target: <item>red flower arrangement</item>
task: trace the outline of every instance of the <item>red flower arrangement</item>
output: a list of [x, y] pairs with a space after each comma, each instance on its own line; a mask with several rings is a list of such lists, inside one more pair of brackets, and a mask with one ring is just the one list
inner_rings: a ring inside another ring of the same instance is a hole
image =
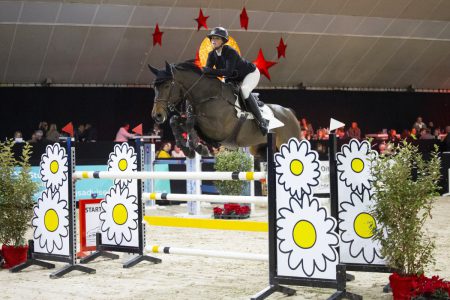
[[237, 218], [248, 217], [250, 213], [250, 207], [247, 205], [242, 205], [235, 203], [226, 203], [228, 204], [224, 204], [224, 208], [216, 207], [213, 208], [214, 218], [219, 218], [229, 216], [236, 216]]
[[436, 299], [449, 299], [450, 291], [450, 282], [445, 281], [437, 276], [433, 276], [429, 278], [423, 275], [414, 275], [406, 276], [393, 273], [390, 277], [390, 282], [393, 293], [393, 299], [411, 299], [415, 300]]
[[426, 277], [422, 274], [416, 278], [413, 282], [413, 292], [412, 290], [413, 299], [449, 299], [450, 293], [450, 282], [446, 281], [438, 276], [433, 276], [430, 278]]

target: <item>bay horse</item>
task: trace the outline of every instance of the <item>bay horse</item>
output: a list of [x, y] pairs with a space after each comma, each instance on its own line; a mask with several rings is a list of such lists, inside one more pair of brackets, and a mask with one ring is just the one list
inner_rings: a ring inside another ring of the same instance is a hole
[[[177, 145], [192, 155], [193, 148], [201, 154], [205, 155], [198, 143], [197, 133], [206, 142], [210, 144], [218, 144], [230, 147], [250, 147], [250, 152], [254, 155], [261, 155], [267, 141], [267, 137], [262, 135], [256, 122], [252, 119], [247, 119], [238, 126], [239, 120], [236, 110], [236, 92], [230, 85], [223, 82], [216, 77], [209, 77], [204, 74], [194, 61], [190, 60], [179, 64], [170, 65], [166, 62], [166, 70], [159, 70], [149, 65], [150, 70], [157, 76], [154, 82], [155, 96], [152, 112], [152, 117], [155, 122], [160, 124], [166, 121], [169, 115], [169, 111], [173, 111], [184, 99], [188, 104], [187, 128], [190, 139], [189, 144], [190, 152], [187, 148], [181, 137], [182, 130], [175, 125], [181, 120], [177, 115], [170, 119]], [[292, 110], [276, 104], [265, 104], [272, 110], [275, 117], [284, 124], [284, 126], [272, 129], [276, 134], [276, 144], [278, 148], [292, 137], [299, 138], [300, 130], [298, 120]]]

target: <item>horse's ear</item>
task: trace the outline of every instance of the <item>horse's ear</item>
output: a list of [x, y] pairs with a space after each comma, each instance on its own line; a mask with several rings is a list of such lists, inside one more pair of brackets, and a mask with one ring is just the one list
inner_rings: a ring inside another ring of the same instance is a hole
[[165, 60], [166, 72], [169, 72], [167, 73], [172, 74], [172, 66], [166, 61]]
[[160, 71], [149, 64], [148, 65], [148, 66], [151, 72], [156, 76], [158, 73]]

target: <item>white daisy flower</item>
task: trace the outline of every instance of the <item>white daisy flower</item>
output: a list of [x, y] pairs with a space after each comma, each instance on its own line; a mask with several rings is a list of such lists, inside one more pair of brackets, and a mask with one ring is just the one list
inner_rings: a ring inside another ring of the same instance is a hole
[[42, 180], [46, 184], [46, 188], [49, 188], [54, 193], [58, 188], [62, 186], [63, 182], [67, 180], [67, 176], [68, 170], [66, 150], [57, 143], [52, 145], [48, 145], [45, 152], [42, 156], [40, 166], [40, 172]]
[[[124, 143], [120, 144], [116, 144], [114, 147], [114, 151], [110, 154], [108, 162], [108, 171], [132, 172], [137, 170], [137, 156], [135, 152], [133, 147], [129, 146], [128, 143]], [[114, 184], [119, 184], [121, 189], [129, 184], [133, 179], [115, 179]]]
[[344, 182], [346, 186], [350, 187], [352, 191], [358, 191], [358, 193], [362, 193], [363, 189], [371, 189], [372, 177], [370, 171], [370, 160], [377, 157], [377, 152], [372, 150], [368, 141], [359, 142], [359, 141], [353, 138], [347, 146], [347, 144], [342, 146], [342, 151], [336, 154], [337, 164], [337, 168], [339, 180]]
[[109, 192], [101, 203], [102, 210], [99, 217], [102, 222], [101, 227], [101, 231], [106, 232], [108, 240], [115, 240], [116, 245], [121, 245], [124, 239], [125, 241], [130, 242], [132, 238], [132, 231], [138, 228], [138, 210], [137, 199], [134, 195], [129, 195], [129, 189], [126, 187], [122, 189], [119, 185], [116, 185], [111, 188]]
[[317, 151], [312, 150], [309, 141], [305, 140], [299, 141], [292, 137], [287, 143], [282, 145], [279, 153], [275, 154], [276, 170], [275, 170], [278, 176], [278, 184], [282, 185], [285, 190], [289, 192], [292, 196], [296, 195], [297, 197], [302, 198], [304, 194], [312, 195], [312, 187], [319, 186], [320, 168]]
[[68, 229], [69, 222], [68, 217], [68, 213], [67, 200], [60, 200], [60, 194], [58, 190], [53, 194], [50, 190], [46, 190], [42, 194], [34, 208], [34, 216], [32, 219], [32, 225], [34, 228], [34, 233], [33, 235], [35, 240], [39, 240], [39, 246], [44, 249], [46, 249], [48, 253], [52, 253], [56, 249], [61, 250], [63, 247], [63, 238], [68, 237], [69, 230]]
[[335, 232], [336, 223], [334, 219], [328, 217], [325, 208], [319, 206], [318, 200], [305, 197], [302, 202], [292, 197], [290, 200], [290, 208], [282, 208], [278, 211], [280, 216], [277, 220], [277, 237], [280, 241], [278, 246], [280, 251], [288, 255], [288, 265], [291, 270], [295, 270], [301, 267], [305, 275], [309, 277], [313, 276], [316, 270], [323, 272], [327, 269], [327, 262], [337, 262], [338, 256], [335, 248], [339, 242], [338, 236]]
[[349, 202], [343, 202], [340, 204], [339, 219], [339, 227], [341, 239], [343, 243], [349, 243], [349, 251], [351, 257], [356, 258], [361, 255], [366, 263], [373, 263], [376, 258], [382, 259], [379, 242], [372, 239], [374, 234], [373, 231], [377, 226], [377, 222], [370, 212], [373, 200], [369, 190], [365, 189], [362, 194], [355, 193], [351, 193]]

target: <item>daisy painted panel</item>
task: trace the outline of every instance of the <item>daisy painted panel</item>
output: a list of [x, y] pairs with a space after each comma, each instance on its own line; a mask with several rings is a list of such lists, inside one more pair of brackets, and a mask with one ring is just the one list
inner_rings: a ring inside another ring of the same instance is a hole
[[291, 138], [288, 143], [281, 146], [280, 152], [275, 155], [276, 172], [277, 240], [277, 275], [301, 278], [330, 279], [336, 280], [336, 266], [339, 260], [338, 254], [336, 250], [339, 240], [335, 232], [337, 223], [312, 195], [314, 189], [319, 183], [320, 172], [319, 167], [318, 154], [312, 150], [308, 141], [300, 141]]
[[46, 187], [40, 196], [34, 208], [34, 215], [32, 219], [34, 246], [34, 252], [64, 255], [70, 255], [69, 242], [69, 212], [68, 203], [69, 199], [68, 164], [68, 158], [65, 149], [58, 144], [55, 144], [46, 146], [46, 152], [41, 156], [40, 171], [41, 177]]
[[377, 222], [371, 213], [371, 206], [376, 199], [372, 189], [372, 181], [370, 171], [370, 165], [377, 156], [376, 152], [372, 150], [369, 142], [352, 139], [349, 144], [343, 145], [340, 152], [336, 154], [338, 183], [339, 223], [339, 232], [341, 240], [340, 249], [340, 254], [341, 262], [347, 263], [370, 264], [385, 264], [380, 253], [380, 243], [372, 240], [373, 234], [373, 228], [376, 228]]
[[[134, 179], [116, 179], [114, 183], [105, 198], [101, 203], [100, 224], [100, 229], [102, 233], [102, 243], [108, 245], [115, 245], [139, 247], [138, 222], [138, 185], [138, 181]], [[138, 170], [137, 165], [137, 155], [133, 147], [125, 143], [115, 145], [114, 150], [109, 156], [108, 165], [108, 171], [131, 172], [135, 172]]]

